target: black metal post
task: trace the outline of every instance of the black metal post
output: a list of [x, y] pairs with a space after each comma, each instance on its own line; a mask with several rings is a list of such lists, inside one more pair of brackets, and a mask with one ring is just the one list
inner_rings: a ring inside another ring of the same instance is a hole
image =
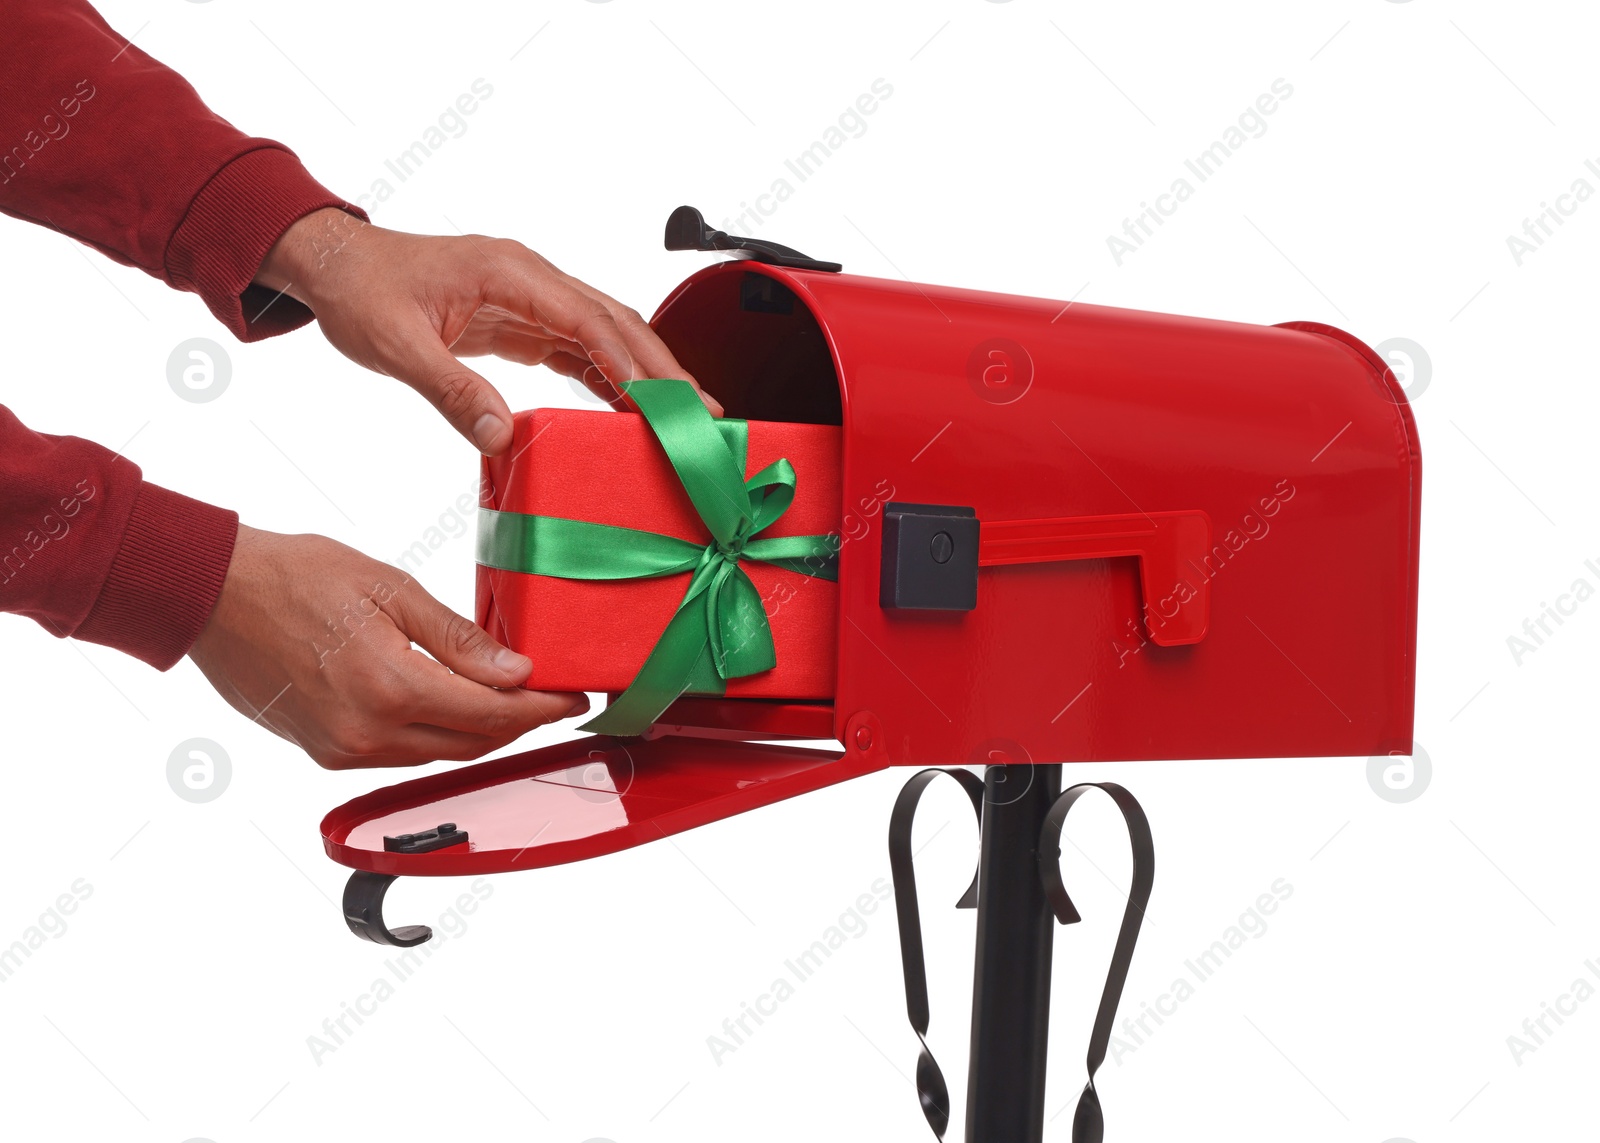
[[1062, 788], [1061, 765], [991, 765], [986, 769], [981, 834], [976, 956], [965, 1143], [1038, 1143], [1042, 1138], [1054, 921], [1046, 900], [1038, 866], [1037, 847], [1044, 816]]

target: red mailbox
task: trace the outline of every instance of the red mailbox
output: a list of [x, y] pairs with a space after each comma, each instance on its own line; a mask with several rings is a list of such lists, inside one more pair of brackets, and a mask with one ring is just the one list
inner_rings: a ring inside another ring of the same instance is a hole
[[[382, 944], [427, 940], [426, 928], [388, 930], [381, 917], [382, 893], [395, 876], [465, 874], [544, 866], [615, 851], [891, 765], [990, 766], [991, 782], [1024, 766], [1028, 796], [986, 801], [973, 774], [963, 779], [982, 818], [983, 842], [969, 1139], [1037, 1139], [1044, 1037], [1038, 981], [1022, 991], [993, 975], [1002, 956], [1017, 970], [1041, 963], [1047, 1001], [1050, 918], [1077, 919], [1058, 882], [1035, 871], [1059, 837], [1064, 808], [1048, 819], [1065, 762], [1410, 753], [1412, 730], [1421, 464], [1414, 422], [1396, 378], [1376, 354], [1345, 332], [1311, 322], [1259, 327], [848, 275], [785, 248], [711, 231], [686, 207], [669, 222], [668, 248], [735, 249], [748, 256], [698, 271], [665, 300], [651, 323], [680, 361], [737, 418], [841, 425], [843, 458], [836, 691], [832, 703], [683, 697], [643, 739], [588, 738], [403, 783], [351, 801], [322, 822], [328, 855], [357, 870], [345, 899], [351, 929]], [[914, 899], [900, 904], [912, 1023], [926, 1027]], [[918, 1082], [931, 1123], [944, 1086], [929, 1056]], [[781, 738], [835, 740], [829, 749], [757, 745]]]
[[[1411, 750], [1420, 465], [1414, 422], [1396, 381], [1376, 354], [1337, 329], [1306, 323], [1269, 327], [1152, 314], [732, 261], [695, 274], [666, 300], [652, 323], [685, 366], [737, 417], [841, 423], [845, 456], [835, 737], [854, 748], [853, 725], [867, 726], [891, 765], [980, 763], [1005, 738], [1039, 762], [1355, 755]], [[883, 607], [885, 503], [967, 507], [976, 517], [976, 606], [956, 611]]]

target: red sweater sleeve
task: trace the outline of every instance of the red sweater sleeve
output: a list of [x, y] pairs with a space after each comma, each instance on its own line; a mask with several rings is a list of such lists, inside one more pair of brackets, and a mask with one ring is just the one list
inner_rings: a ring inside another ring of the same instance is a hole
[[[0, 0], [0, 40], [12, 48], [0, 73], [0, 211], [68, 234], [179, 289], [194, 291], [236, 336], [251, 341], [295, 328], [312, 317], [304, 305], [250, 284], [268, 250], [295, 220], [328, 205], [365, 215], [315, 182], [290, 151], [273, 141], [244, 135], [208, 109], [185, 80], [112, 31], [96, 11], [82, 0]], [[165, 670], [183, 656], [203, 629], [225, 578], [237, 532], [237, 515], [143, 481], [137, 466], [88, 441], [34, 433], [0, 406], [0, 610], [31, 616], [54, 633], [114, 646]]]
[[113, 646], [164, 670], [183, 656], [203, 629], [227, 572], [237, 532], [237, 515], [143, 481], [138, 466], [89, 441], [35, 433], [0, 405], [0, 610], [29, 615], [55, 634]]
[[93, 8], [80, 0], [0, 0], [0, 33], [14, 48], [0, 72], [0, 176], [0, 211], [58, 230], [182, 289], [199, 293], [211, 310], [238, 338], [256, 340], [298, 327], [312, 318], [305, 306], [250, 283], [266, 253], [293, 221], [329, 205], [365, 217], [361, 211], [319, 185], [286, 147], [270, 140], [246, 136], [207, 108], [189, 83], [113, 31]]

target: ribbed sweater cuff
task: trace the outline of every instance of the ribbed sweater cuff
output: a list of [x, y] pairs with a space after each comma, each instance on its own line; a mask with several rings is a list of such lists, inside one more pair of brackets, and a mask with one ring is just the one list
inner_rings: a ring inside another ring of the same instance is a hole
[[122, 540], [98, 598], [82, 624], [72, 634], [76, 638], [115, 647], [164, 671], [186, 655], [208, 620], [226, 576], [237, 535], [238, 514], [190, 498], [145, 481], [140, 485]]
[[242, 341], [255, 341], [294, 329], [313, 319], [311, 311], [296, 300], [251, 283], [268, 251], [294, 222], [319, 208], [337, 207], [365, 219], [365, 213], [321, 186], [290, 151], [274, 145], [266, 145], [235, 158], [217, 172], [195, 198], [169, 244], [165, 260], [166, 278], [173, 287], [198, 292], [214, 315]]

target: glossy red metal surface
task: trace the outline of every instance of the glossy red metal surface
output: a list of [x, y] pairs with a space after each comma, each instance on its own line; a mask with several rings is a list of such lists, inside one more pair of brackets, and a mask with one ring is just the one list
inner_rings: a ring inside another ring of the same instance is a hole
[[[594, 736], [409, 781], [368, 793], [328, 813], [321, 825], [326, 853], [339, 864], [376, 873], [417, 876], [470, 875], [551, 866], [620, 851], [883, 768], [888, 762], [883, 754], [859, 749], [846, 752], [669, 736], [647, 741]], [[431, 829], [445, 822], [454, 823], [469, 836], [466, 844], [424, 853], [387, 853], [383, 838]]]
[[[861, 714], [875, 719], [894, 765], [960, 764], [991, 759], [998, 748], [1012, 762], [1376, 754], [1411, 750], [1421, 460], [1414, 424], [1396, 381], [1377, 356], [1348, 335], [1321, 325], [1252, 326], [732, 261], [696, 273], [665, 302], [652, 323], [685, 366], [738, 417], [841, 422], [846, 437], [836, 735]], [[1210, 549], [1178, 560], [1177, 582], [1140, 591], [1136, 559], [1120, 557], [983, 567], [974, 612], [892, 612], [879, 607], [880, 509], [887, 500], [972, 506], [981, 522], [1202, 513], [1212, 524]], [[1161, 601], [1204, 592], [1210, 607], [1202, 638], [1159, 640]]]

